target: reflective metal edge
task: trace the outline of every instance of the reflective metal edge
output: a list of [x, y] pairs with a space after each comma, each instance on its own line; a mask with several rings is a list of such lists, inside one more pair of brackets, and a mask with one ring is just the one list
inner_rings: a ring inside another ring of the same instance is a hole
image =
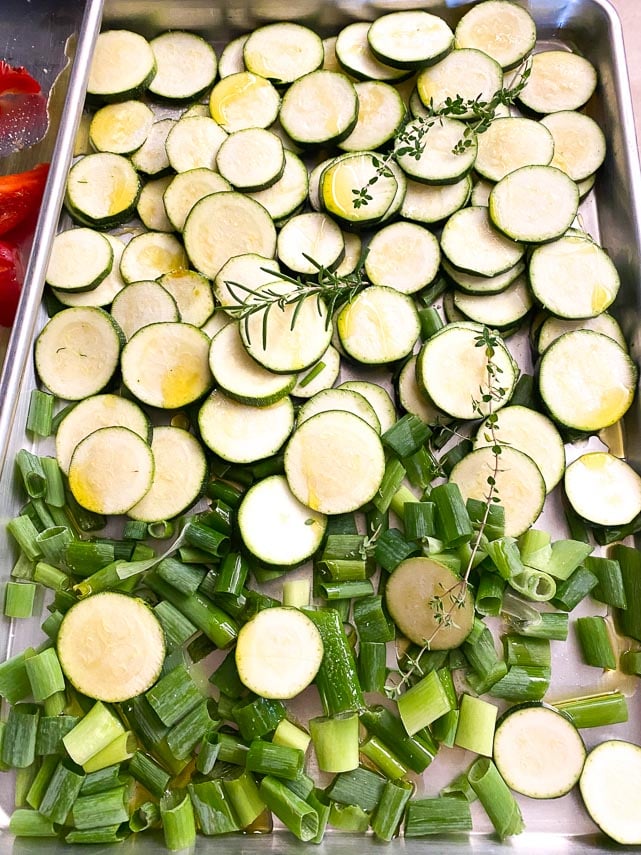
[[[641, 304], [641, 230], [639, 220], [641, 181], [629, 83], [627, 77], [621, 23], [609, 0], [526, 0], [522, 5], [541, 11], [550, 35], [563, 35], [563, 23], [598, 12], [607, 19], [606, 40], [597, 46], [599, 52], [610, 51], [608, 98], [600, 119], [607, 122], [612, 134], [612, 156], [617, 162], [603, 176], [604, 193], [617, 194], [616, 205], [599, 198], [599, 218], [605, 235], [617, 235], [616, 217], [624, 218], [623, 239], [608, 247], [623, 271], [622, 276], [630, 297], [619, 316], [626, 329], [637, 363], [641, 354], [640, 308]], [[19, 395], [28, 396], [29, 388], [21, 388], [22, 375], [27, 364], [37, 319], [48, 249], [55, 230], [75, 128], [74, 124], [60, 149], [64, 151], [64, 165], [56, 164], [56, 184], [48, 189], [45, 206], [38, 231], [37, 258], [32, 258], [28, 271], [32, 282], [29, 297], [20, 308], [21, 327], [11, 344], [10, 355], [17, 363], [0, 378], [0, 487], [13, 483], [7, 467], [2, 472], [2, 462], [6, 456]], [[496, 837], [483, 834], [427, 840], [396, 840], [385, 851], [418, 855], [430, 844], [436, 853], [480, 853], [484, 855], [499, 855], [508, 851], [553, 855], [621, 851], [620, 847], [598, 834], [574, 834], [570, 828], [556, 827], [552, 832], [527, 832], [502, 844]], [[231, 855], [263, 855], [267, 852], [288, 855], [311, 850], [288, 835], [274, 834], [270, 836], [232, 837], [216, 840], [200, 837], [195, 851], [206, 852], [216, 848]], [[405, 7], [443, 11], [444, 4], [430, 0], [374, 0], [368, 3], [357, 0], [335, 0], [342, 18], [371, 18], [390, 10]], [[327, 836], [321, 846], [314, 849], [322, 855], [337, 853], [352, 855], [373, 850], [379, 843], [369, 838], [339, 834]], [[169, 2], [142, 0], [106, 0], [105, 5], [121, 25], [129, 13], [138, 20], [140, 9], [161, 12], [155, 20], [166, 20]], [[250, 13], [251, 0], [210, 0], [210, 7], [227, 10], [227, 25], [239, 27], [255, 24]], [[15, 840], [11, 850], [14, 855], [62, 855], [70, 848], [58, 842]], [[161, 836], [156, 834], [145, 840], [130, 840], [118, 848], [120, 853], [150, 855], [166, 851]], [[628, 425], [633, 461], [641, 462], [641, 434], [638, 404]], [[450, 19], [471, 4], [445, 0], [445, 13]], [[205, 3], [187, 1], [181, 5], [181, 24], [186, 27], [185, 12], [188, 7], [205, 10]], [[203, 19], [203, 31], [222, 20], [212, 12]], [[81, 101], [85, 75], [79, 69], [75, 96]], [[93, 15], [99, 4], [94, 2], [86, 12], [92, 28], [98, 25]], [[84, 56], [87, 61], [95, 31], [83, 34], [89, 46]], [[0, 851], [6, 851], [6, 842], [0, 833]], [[641, 847], [626, 847], [626, 852], [641, 852]], [[11, 416], [5, 413], [11, 395]], [[591, 38], [600, 39], [596, 31]], [[92, 853], [104, 849], [93, 847]]]

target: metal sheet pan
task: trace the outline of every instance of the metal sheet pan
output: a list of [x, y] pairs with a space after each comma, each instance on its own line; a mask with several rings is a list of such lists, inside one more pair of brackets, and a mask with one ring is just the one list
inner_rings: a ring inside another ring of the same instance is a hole
[[[608, 134], [608, 154], [595, 190], [581, 210], [588, 230], [599, 236], [621, 273], [622, 287], [616, 310], [638, 364], [641, 356], [641, 234], [638, 211], [641, 198], [641, 181], [620, 22], [607, 0], [520, 0], [536, 18], [540, 41], [569, 46], [584, 54], [598, 67], [599, 87], [591, 103], [592, 114]], [[50, 242], [56, 230], [65, 179], [82, 102], [92, 43], [100, 21], [102, 0], [87, 0], [86, 6], [68, 1], [71, 32], [76, 32], [82, 11], [84, 16], [53, 158], [53, 167], [27, 276], [27, 284], [0, 384], [0, 523], [14, 515], [20, 504], [12, 465], [16, 451], [26, 444], [23, 429], [30, 391], [35, 383], [31, 343], [45, 316], [39, 305]], [[167, 28], [192, 28], [218, 44], [229, 37], [263, 22], [280, 18], [301, 21], [317, 28], [324, 36], [350, 20], [371, 19], [394, 8], [422, 8], [442, 14], [452, 25], [471, 4], [445, 0], [252, 0], [105, 0], [103, 26], [137, 29], [150, 37]], [[525, 852], [557, 853], [604, 852], [613, 848], [590, 822], [575, 793], [553, 803], [522, 802], [527, 832], [501, 845], [479, 813], [474, 835], [433, 841], [434, 851], [498, 853], [510, 848]], [[299, 852], [303, 846], [284, 833], [265, 837], [234, 837], [216, 841], [200, 838], [197, 849], [204, 852], [216, 846], [228, 853]], [[61, 853], [69, 848], [55, 843], [10, 842], [5, 830], [12, 807], [12, 788], [0, 782], [0, 850], [18, 853]], [[7, 656], [31, 642], [37, 630], [38, 620], [10, 623], [2, 618], [0, 622], [0, 656]], [[627, 458], [641, 470], [641, 409], [638, 401], [625, 419]], [[576, 649], [570, 643], [561, 649], [554, 671], [578, 687], [589, 679], [577, 666]], [[319, 851], [348, 853], [374, 849], [374, 841], [360, 837], [328, 835]], [[165, 851], [160, 836], [129, 842], [120, 851], [148, 854]], [[5, 579], [12, 565], [12, 548], [4, 528], [0, 526], [0, 572]], [[452, 775], [439, 758], [427, 772], [426, 787], [429, 792]], [[631, 698], [631, 720], [624, 735], [641, 742], [640, 698]], [[387, 851], [413, 854], [422, 851], [425, 841], [396, 840]], [[32, 8], [28, 0], [10, 0], [9, 9], [18, 19]], [[589, 745], [615, 734], [603, 729], [586, 735]], [[63, 9], [63, 3], [49, 0], [52, 9]]]

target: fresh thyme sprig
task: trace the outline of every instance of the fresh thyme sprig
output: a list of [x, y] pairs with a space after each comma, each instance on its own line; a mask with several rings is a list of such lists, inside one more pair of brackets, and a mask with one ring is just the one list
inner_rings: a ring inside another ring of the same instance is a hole
[[[326, 324], [328, 328], [337, 305], [341, 302], [351, 300], [367, 283], [364, 274], [365, 252], [352, 273], [340, 275], [323, 266], [307, 255], [304, 256], [318, 271], [314, 279], [290, 276], [280, 271], [264, 268], [263, 270], [274, 276], [275, 282], [259, 289], [254, 289], [244, 284], [232, 281], [225, 282], [230, 294], [238, 303], [234, 306], [226, 306], [225, 310], [244, 323], [247, 340], [250, 341], [249, 318], [262, 311], [262, 340], [263, 350], [267, 345], [268, 322], [271, 309], [276, 307], [283, 311], [289, 306], [295, 306], [291, 319], [290, 330], [294, 329], [305, 300], [310, 297], [315, 297], [319, 316], [326, 308]], [[292, 287], [285, 289], [280, 288], [276, 280]]]
[[432, 610], [436, 626], [430, 638], [424, 640], [424, 644], [413, 657], [406, 657], [411, 665], [407, 670], [398, 672], [400, 678], [395, 683], [384, 686], [387, 697], [396, 698], [415, 675], [424, 676], [419, 660], [430, 648], [440, 629], [454, 625], [456, 611], [464, 606], [469, 586], [469, 579], [478, 552], [482, 545], [492, 505], [500, 502], [497, 485], [502, 448], [498, 434], [499, 428], [498, 415], [494, 408], [495, 404], [504, 398], [505, 390], [500, 384], [500, 376], [502, 369], [495, 359], [498, 342], [495, 332], [484, 326], [476, 339], [476, 347], [484, 347], [486, 360], [486, 385], [480, 387], [480, 398], [473, 401], [474, 410], [479, 418], [484, 418], [487, 426], [486, 441], [490, 443], [493, 460], [492, 469], [486, 480], [487, 490], [484, 497], [485, 505], [484, 512], [472, 543], [470, 554], [464, 573], [456, 583], [442, 593], [434, 596], [429, 602], [429, 606]]
[[402, 126], [395, 136], [394, 143], [390, 150], [384, 155], [372, 155], [372, 162], [375, 172], [366, 184], [359, 188], [352, 188], [353, 206], [357, 209], [367, 205], [373, 199], [370, 190], [380, 177], [394, 177], [388, 164], [397, 157], [408, 156], [419, 161], [427, 144], [425, 138], [431, 128], [444, 117], [467, 117], [471, 113], [472, 117], [463, 134], [452, 150], [453, 154], [462, 154], [473, 145], [475, 137], [488, 130], [495, 118], [498, 106], [509, 106], [513, 104], [526, 85], [531, 72], [531, 61], [527, 60], [522, 66], [513, 86], [500, 88], [487, 102], [479, 96], [473, 99], [466, 99], [459, 95], [446, 98], [441, 107], [435, 108], [432, 99], [426, 109], [426, 115], [408, 119]]

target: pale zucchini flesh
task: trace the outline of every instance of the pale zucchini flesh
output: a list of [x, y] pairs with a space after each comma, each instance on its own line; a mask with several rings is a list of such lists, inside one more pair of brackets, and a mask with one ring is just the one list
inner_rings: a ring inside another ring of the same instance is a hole
[[212, 118], [205, 116], [193, 116], [183, 117], [174, 124], [167, 137], [166, 144], [166, 151], [171, 167], [178, 173], [198, 168], [215, 169], [217, 155], [223, 143], [227, 138], [227, 132]]
[[375, 495], [384, 476], [385, 458], [382, 443], [376, 431], [360, 418], [348, 412], [328, 411], [313, 416], [293, 433], [285, 452], [285, 472], [291, 491], [304, 505], [325, 514], [347, 513], [361, 507]]
[[547, 114], [567, 110], [577, 110], [587, 102], [595, 90], [597, 82], [597, 74], [593, 65], [586, 59], [580, 55], [563, 50], [548, 50], [533, 55], [530, 75], [525, 86], [519, 95], [519, 99], [524, 106], [537, 113]]
[[280, 221], [296, 212], [305, 202], [308, 192], [308, 177], [305, 163], [294, 153], [285, 149], [284, 154], [284, 168], [281, 177], [273, 184], [267, 188], [249, 193], [251, 197], [265, 208], [275, 222]]
[[440, 261], [440, 248], [438, 240], [427, 228], [415, 223], [396, 222], [382, 228], [375, 233], [370, 241], [364, 267], [371, 284], [389, 287], [405, 294], [412, 294], [429, 285], [438, 273]]
[[345, 246], [342, 231], [336, 222], [325, 213], [311, 212], [293, 216], [280, 230], [277, 241], [277, 255], [282, 264], [297, 273], [313, 275], [318, 273], [320, 267], [330, 270], [335, 269], [343, 258]]
[[478, 139], [478, 151], [474, 166], [476, 173], [493, 182], [497, 182], [516, 169], [524, 166], [556, 164], [552, 161], [556, 154], [555, 139], [544, 123], [521, 117], [497, 118]]
[[350, 134], [337, 145], [344, 151], [359, 151], [376, 149], [388, 142], [400, 128], [405, 117], [405, 106], [397, 90], [389, 84], [379, 81], [359, 81], [354, 85], [358, 98], [358, 112], [356, 125]]
[[340, 370], [340, 353], [331, 343], [318, 362], [299, 374], [291, 393], [294, 397], [306, 399], [310, 398], [322, 390], [331, 388], [338, 377]]
[[319, 632], [311, 620], [298, 609], [276, 608], [262, 610], [241, 628], [236, 645], [235, 658], [240, 679], [251, 691], [262, 697], [287, 699], [297, 695], [312, 682], [320, 666], [323, 655], [323, 643]]
[[446, 423], [452, 419], [437, 408], [420, 387], [416, 377], [416, 370], [417, 356], [413, 355], [405, 364], [401, 370], [397, 383], [397, 391], [399, 403], [405, 411], [414, 415], [429, 425], [442, 424]]
[[227, 191], [232, 189], [228, 181], [217, 172], [205, 167], [201, 167], [181, 172], [173, 176], [163, 195], [163, 199], [168, 218], [176, 231], [182, 232], [188, 215], [196, 203], [206, 196], [213, 193]]
[[336, 388], [324, 390], [318, 393], [306, 402], [299, 410], [297, 416], [297, 426], [299, 427], [310, 418], [320, 412], [333, 411], [343, 411], [350, 412], [361, 418], [380, 435], [381, 425], [374, 409], [364, 396], [357, 392], [352, 390]]
[[455, 267], [445, 259], [442, 262], [442, 269], [449, 279], [456, 285], [458, 290], [470, 295], [487, 295], [498, 294], [504, 291], [525, 272], [525, 265], [523, 261], [519, 261], [512, 267], [505, 271], [494, 276], [484, 276], [465, 272]]
[[641, 749], [638, 745], [620, 740], [607, 740], [596, 746], [587, 757], [579, 783], [582, 798], [588, 812], [595, 823], [611, 838], [621, 844], [636, 845], [641, 844], [641, 789], [639, 785], [641, 781]]
[[200, 97], [212, 84], [216, 76], [218, 63], [214, 49], [200, 36], [195, 33], [176, 30], [160, 34], [150, 42], [156, 63], [156, 73], [149, 86], [149, 91], [155, 96], [170, 100], [183, 101]]
[[143, 224], [150, 231], [170, 233], [174, 231], [174, 227], [167, 215], [164, 203], [164, 193], [173, 179], [170, 175], [153, 179], [147, 182], [142, 189], [137, 203], [137, 213]]
[[[430, 123], [422, 141], [422, 150], [418, 158], [413, 156], [413, 148], [410, 153], [404, 150], [409, 147], [400, 139], [395, 144], [397, 152], [397, 163], [410, 178], [430, 184], [438, 185], [456, 183], [462, 180], [473, 167], [477, 152], [477, 140], [475, 136], [465, 138], [466, 126], [461, 120], [448, 117], [442, 117]], [[423, 121], [416, 119], [407, 126], [407, 132], [411, 134], [422, 133]], [[460, 153], [454, 150], [459, 143], [465, 139], [470, 144]]]
[[452, 265], [465, 272], [487, 277], [495, 276], [508, 270], [520, 261], [525, 251], [523, 244], [510, 239], [495, 228], [489, 217], [487, 208], [480, 206], [463, 208], [455, 213], [446, 221], [441, 237], [441, 249]]
[[160, 623], [148, 605], [141, 600], [108, 590], [79, 601], [71, 607], [62, 621], [56, 642], [58, 657], [66, 677], [77, 690], [88, 697], [111, 703], [124, 701], [143, 693], [155, 683], [161, 672], [165, 654], [165, 637]]
[[280, 96], [271, 82], [263, 77], [244, 70], [222, 78], [214, 87], [210, 95], [209, 106], [212, 118], [228, 133], [246, 128], [257, 127], [266, 128], [274, 122], [278, 114], [280, 105]]
[[154, 458], [150, 447], [142, 437], [128, 428], [120, 426], [108, 426], [96, 430], [80, 441], [72, 453], [69, 469], [69, 487], [76, 501], [84, 508], [98, 514], [125, 514], [146, 495], [151, 486], [154, 473]]
[[126, 246], [121, 257], [120, 268], [121, 274], [124, 280], [129, 283], [146, 280], [154, 280], [169, 272], [188, 266], [187, 256], [181, 243], [174, 235], [160, 232], [145, 232], [134, 237]]
[[132, 153], [141, 147], [147, 139], [153, 124], [154, 114], [150, 107], [138, 100], [132, 100], [107, 105], [96, 112], [91, 122], [89, 130], [90, 143], [96, 151], [108, 152], [125, 155]]
[[290, 567], [300, 564], [312, 556], [319, 548], [325, 532], [327, 521], [325, 515], [311, 510], [300, 502], [292, 493], [284, 476], [278, 475], [264, 479], [252, 486], [244, 496], [238, 511], [238, 523], [242, 539], [247, 549], [261, 561], [271, 565]]
[[504, 290], [493, 294], [476, 295], [458, 291], [454, 291], [454, 304], [463, 314], [471, 320], [488, 326], [495, 329], [502, 329], [520, 323], [534, 305], [533, 297], [527, 282], [525, 275], [521, 275]]
[[515, 448], [504, 446], [497, 462], [491, 447], [480, 448], [470, 453], [454, 466], [450, 475], [450, 481], [458, 485], [464, 500], [471, 498], [485, 501], [489, 489], [488, 478], [495, 479], [495, 494], [505, 511], [505, 536], [518, 537], [534, 524], [542, 511], [546, 493], [546, 486], [542, 475], [537, 465], [529, 456]]
[[337, 328], [342, 346], [350, 356], [360, 362], [381, 364], [393, 362], [407, 356], [411, 353], [419, 335], [420, 327], [417, 311], [413, 301], [410, 296], [388, 287], [372, 285], [362, 291], [341, 309], [337, 321]]
[[476, 5], [463, 15], [456, 28], [455, 33], [456, 47], [461, 48], [474, 48], [485, 52], [499, 63], [504, 70], [514, 68], [532, 51], [536, 43], [536, 25], [534, 20], [526, 9], [509, 0], [487, 0]]
[[153, 522], [173, 519], [195, 503], [200, 495], [207, 476], [207, 461], [201, 445], [195, 437], [184, 429], [167, 425], [154, 427], [151, 445], [154, 462], [154, 470], [151, 486], [141, 501], [129, 509], [128, 514], [132, 519], [148, 522]]
[[280, 266], [277, 260], [254, 253], [243, 253], [229, 259], [221, 268], [214, 280], [214, 292], [218, 303], [233, 315], [233, 307], [242, 304], [249, 297], [250, 291], [273, 282], [278, 278]]
[[104, 152], [97, 152], [83, 157], [74, 164], [69, 173], [65, 198], [65, 204], [71, 215], [84, 224], [103, 228], [109, 228], [128, 220], [135, 210], [141, 186], [136, 170], [128, 159], [121, 155]]
[[310, 73], [294, 81], [283, 96], [279, 116], [282, 127], [294, 141], [304, 144], [318, 144], [338, 141], [350, 134], [356, 125], [358, 113], [358, 97], [353, 84], [345, 75], [330, 71], [319, 70]]
[[235, 188], [249, 192], [263, 189], [272, 185], [282, 176], [285, 164], [283, 145], [279, 137], [268, 130], [260, 128], [248, 128], [231, 133], [220, 147], [216, 159], [216, 166], [221, 175]]
[[570, 320], [554, 317], [549, 317], [545, 319], [538, 330], [536, 341], [537, 351], [541, 354], [558, 338], [565, 333], [580, 329], [589, 329], [603, 334], [613, 339], [622, 349], [627, 350], [627, 343], [620, 326], [614, 317], [607, 312], [603, 312], [595, 317], [577, 320]]
[[280, 85], [290, 84], [297, 79], [320, 68], [323, 62], [324, 52], [321, 38], [312, 30], [300, 24], [291, 22], [279, 22], [260, 27], [252, 32], [243, 47], [243, 60], [247, 70]]
[[603, 132], [595, 120], [589, 116], [575, 111], [561, 111], [544, 117], [539, 123], [550, 131], [554, 142], [554, 154], [551, 164], [565, 172], [576, 182], [583, 181], [596, 172], [603, 162], [606, 154], [606, 141]]
[[[346, 223], [356, 226], [366, 225], [379, 221], [386, 214], [396, 197], [399, 182], [392, 174], [379, 176], [375, 164], [378, 158], [375, 152], [349, 153], [334, 159], [321, 171], [319, 183], [319, 204], [331, 215]], [[358, 190], [366, 186], [369, 197], [368, 205], [356, 205], [353, 190]], [[310, 196], [314, 190], [310, 180]], [[376, 183], [370, 184], [371, 178], [376, 178]]]
[[[478, 98], [483, 101], [490, 101], [496, 92], [503, 87], [503, 73], [500, 65], [486, 53], [472, 48], [458, 48], [453, 50], [437, 63], [422, 70], [417, 77], [417, 91], [424, 105], [428, 106], [432, 103], [436, 109], [442, 108], [447, 99], [462, 98], [464, 102], [473, 101]], [[470, 109], [460, 115], [461, 119], [472, 119], [474, 114]]]
[[114, 259], [114, 251], [111, 243], [105, 235], [86, 227], [66, 230], [57, 234], [54, 238], [46, 274], [46, 280], [49, 285], [62, 291], [75, 292], [91, 290], [99, 285], [111, 271]]
[[338, 389], [347, 390], [359, 393], [366, 399], [373, 409], [377, 417], [380, 427], [380, 432], [383, 433], [389, 429], [396, 421], [396, 413], [393, 401], [389, 393], [381, 386], [375, 383], [365, 380], [351, 380], [341, 383]]
[[641, 511], [641, 479], [634, 469], [626, 462], [606, 452], [590, 452], [580, 456], [569, 465], [565, 473], [564, 484], [566, 494], [571, 505], [579, 515], [590, 522], [606, 526], [623, 526], [632, 521]]
[[181, 321], [201, 328], [215, 310], [215, 303], [210, 281], [200, 273], [182, 268], [178, 268], [165, 273], [159, 280], [160, 285], [168, 291], [176, 302]]
[[460, 181], [445, 185], [430, 185], [420, 182], [407, 179], [406, 190], [400, 209], [400, 216], [408, 220], [426, 224], [437, 223], [449, 217], [456, 211], [465, 206], [470, 198], [472, 184], [469, 175], [465, 175]]
[[369, 22], [355, 22], [346, 26], [339, 32], [335, 44], [336, 57], [340, 66], [344, 69], [346, 73], [360, 80], [378, 80], [390, 82], [401, 80], [408, 76], [411, 71], [394, 67], [378, 60], [371, 50], [368, 38], [368, 34], [370, 26]]
[[120, 273], [120, 262], [124, 248], [122, 241], [108, 233], [103, 234], [110, 244], [113, 252], [113, 259], [111, 270], [98, 286], [89, 291], [75, 292], [60, 291], [53, 288], [53, 293], [62, 304], [68, 307], [92, 307], [97, 308], [109, 306], [126, 285]]
[[417, 68], [435, 63], [452, 49], [454, 42], [454, 34], [446, 22], [440, 17], [421, 10], [405, 10], [384, 15], [374, 21], [368, 30], [367, 37], [371, 50], [380, 61], [394, 67], [405, 68]]
[[127, 340], [131, 339], [136, 332], [143, 327], [153, 323], [170, 322], [177, 322], [181, 320], [176, 302], [169, 292], [158, 282], [154, 280], [132, 282], [115, 297], [111, 309], [112, 316], [119, 324]]
[[140, 34], [123, 29], [104, 31], [98, 35], [92, 58], [87, 86], [88, 95], [110, 101], [117, 101], [136, 96], [149, 84], [156, 72], [155, 58], [149, 42]]

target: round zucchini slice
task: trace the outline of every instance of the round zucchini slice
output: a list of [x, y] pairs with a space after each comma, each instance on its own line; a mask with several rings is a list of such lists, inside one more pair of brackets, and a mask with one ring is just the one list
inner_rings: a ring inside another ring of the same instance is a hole
[[290, 490], [285, 476], [275, 475], [258, 482], [247, 491], [238, 510], [238, 524], [241, 536], [247, 549], [261, 561], [267, 564], [286, 568], [295, 566], [307, 560], [317, 551], [324, 535], [327, 519], [323, 514], [311, 510], [296, 499]]
[[518, 98], [524, 106], [537, 113], [546, 114], [569, 110], [577, 110], [589, 100], [597, 85], [597, 72], [593, 65], [582, 56], [563, 50], [548, 50], [535, 54], [532, 58], [531, 72], [526, 84]]
[[153, 111], [141, 101], [133, 100], [106, 105], [96, 112], [91, 122], [89, 132], [90, 142], [94, 150], [124, 155], [128, 155], [137, 150], [144, 144], [152, 128], [154, 117]]
[[194, 33], [174, 30], [160, 34], [150, 42], [157, 68], [156, 73], [149, 86], [149, 92], [157, 97], [174, 101], [197, 100], [212, 84], [216, 76], [217, 68], [217, 57], [211, 45], [200, 36]]
[[351, 391], [347, 389], [333, 388], [321, 391], [302, 405], [297, 416], [297, 425], [301, 425], [310, 418], [320, 412], [333, 411], [339, 410], [353, 413], [363, 419], [380, 435], [381, 431], [380, 422], [373, 407], [362, 394], [357, 391]]
[[265, 78], [245, 70], [240, 70], [221, 79], [213, 88], [210, 96], [209, 105], [211, 116], [228, 133], [247, 128], [256, 127], [267, 128], [277, 119], [280, 103], [280, 96], [271, 82]]
[[154, 458], [150, 447], [145, 440], [128, 428], [117, 426], [111, 426], [98, 429], [80, 441], [73, 452], [69, 467], [69, 486], [74, 497], [81, 506], [98, 514], [126, 514], [150, 489], [154, 473]]
[[[417, 557], [404, 560], [398, 565], [389, 578], [385, 590], [386, 603], [390, 615], [400, 631], [412, 642], [422, 646], [428, 643], [431, 650], [446, 650], [458, 647], [470, 633], [474, 622], [474, 601], [470, 589], [457, 574], [447, 567], [429, 558]], [[452, 620], [442, 620], [442, 613], [450, 616]]]
[[461, 48], [473, 48], [483, 51], [494, 59], [506, 70], [516, 67], [533, 49], [536, 43], [536, 24], [529, 12], [510, 0], [487, 0], [476, 5], [463, 15], [455, 30], [456, 47]]
[[121, 29], [104, 31], [98, 35], [92, 58], [87, 86], [87, 95], [107, 101], [120, 101], [135, 97], [142, 93], [152, 80], [156, 72], [156, 64], [154, 54], [149, 43], [143, 36], [131, 31]]
[[130, 283], [114, 298], [111, 308], [111, 314], [120, 326], [127, 340], [131, 339], [138, 330], [152, 323], [173, 322], [180, 322], [180, 316], [176, 302], [172, 295], [158, 282], [153, 280], [148, 281], [144, 280]]
[[312, 682], [321, 664], [324, 650], [321, 635], [311, 620], [301, 610], [283, 607], [262, 610], [242, 627], [238, 635], [235, 653], [235, 660], [241, 682], [261, 698], [288, 699], [297, 696]]
[[605, 526], [624, 526], [631, 522], [641, 511], [641, 478], [628, 463], [606, 452], [597, 451], [585, 454], [573, 461], [566, 469], [564, 483], [565, 491], [571, 505], [579, 515], [590, 522]]
[[412, 294], [429, 285], [438, 273], [440, 261], [440, 247], [437, 238], [427, 229], [417, 223], [397, 222], [381, 228], [371, 239], [365, 262], [365, 271], [372, 285], [388, 286], [405, 294]]
[[123, 279], [129, 283], [147, 280], [154, 280], [169, 272], [188, 266], [187, 257], [180, 241], [173, 235], [160, 232], [147, 232], [137, 235], [127, 244], [121, 258], [120, 269]]
[[389, 363], [405, 357], [411, 353], [420, 333], [419, 319], [415, 305], [411, 297], [392, 288], [372, 285], [360, 292], [340, 311], [337, 321], [337, 328], [342, 346], [350, 356], [360, 362], [368, 364], [380, 364]]
[[488, 277], [493, 277], [513, 268], [520, 260], [526, 251], [524, 245], [509, 238], [496, 229], [489, 217], [488, 210], [486, 206], [473, 206], [456, 211], [445, 223], [441, 237], [441, 249], [448, 260], [457, 268], [468, 273]]
[[284, 95], [280, 109], [279, 118], [283, 128], [294, 141], [303, 144], [316, 144], [337, 142], [346, 137], [352, 132], [356, 124], [358, 115], [358, 97], [353, 84], [345, 75], [331, 71], [317, 70], [303, 76], [293, 82]]
[[93, 290], [110, 274], [114, 260], [114, 251], [111, 243], [106, 236], [89, 228], [75, 228], [58, 233], [53, 240], [50, 258], [46, 274], [46, 280], [49, 285], [59, 291], [75, 293]]
[[607, 740], [594, 748], [587, 757], [579, 783], [581, 795], [586, 808], [595, 823], [611, 838], [621, 844], [634, 845], [641, 845], [641, 789], [638, 784], [641, 779], [641, 747], [632, 743], [621, 740]]
[[141, 188], [140, 179], [130, 160], [124, 156], [107, 152], [96, 152], [83, 157], [72, 166], [67, 181], [65, 205], [73, 218], [83, 224], [107, 229], [125, 222], [134, 215]]
[[287, 85], [304, 75], [312, 72], [321, 67], [323, 62], [324, 52], [321, 38], [311, 29], [300, 24], [289, 22], [277, 22], [257, 28], [250, 34], [243, 47], [244, 64], [248, 71], [272, 81], [276, 85]]
[[[486, 53], [472, 48], [458, 48], [448, 53], [441, 61], [422, 70], [417, 77], [417, 91], [422, 102], [426, 106], [432, 105], [437, 109], [441, 109], [448, 99], [462, 98], [464, 102], [471, 102], [475, 100], [490, 101], [496, 92], [503, 87], [503, 73], [500, 65]], [[471, 119], [475, 116], [472, 110], [460, 114], [460, 119]]]
[[414, 69], [437, 62], [452, 49], [454, 42], [454, 34], [446, 22], [440, 17], [421, 10], [404, 10], [383, 15], [372, 23], [367, 33], [367, 37], [370, 48], [379, 61], [394, 67]]
[[510, 708], [499, 721], [495, 730], [493, 758], [498, 770], [508, 786], [514, 791], [535, 799], [559, 798], [569, 792], [579, 780], [583, 769], [587, 752], [580, 734], [568, 717], [551, 707], [543, 704], [523, 704]]
[[147, 604], [140, 600], [117, 592], [101, 592], [80, 601], [69, 609], [62, 620], [56, 642], [59, 661], [65, 676], [78, 691], [91, 698], [112, 703], [121, 702], [142, 694], [154, 684], [160, 675], [165, 655], [165, 640], [161, 624]]

